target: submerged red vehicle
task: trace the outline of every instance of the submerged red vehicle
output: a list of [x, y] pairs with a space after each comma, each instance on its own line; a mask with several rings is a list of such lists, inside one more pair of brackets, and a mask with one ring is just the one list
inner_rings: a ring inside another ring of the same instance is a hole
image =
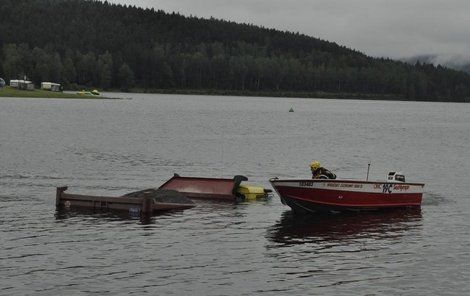
[[271, 184], [280, 197], [282, 202], [290, 207], [297, 212], [304, 212], [358, 210], [374, 210], [388, 208], [413, 207], [420, 207], [422, 200], [424, 183], [406, 183], [403, 175], [395, 172], [391, 172], [387, 181], [366, 181], [352, 180], [310, 179], [290, 180], [270, 179]]
[[258, 186], [242, 184], [241, 183], [248, 180], [246, 176], [236, 175], [233, 179], [223, 178], [186, 177], [185, 177], [176, 174], [159, 188], [161, 189], [174, 190], [183, 194], [187, 197], [193, 199], [201, 199], [225, 201], [250, 200], [261, 198], [265, 198], [269, 196], [271, 190]]

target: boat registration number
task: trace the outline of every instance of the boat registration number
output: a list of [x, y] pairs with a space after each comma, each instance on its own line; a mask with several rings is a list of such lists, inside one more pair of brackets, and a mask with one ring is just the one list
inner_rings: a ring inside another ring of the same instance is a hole
[[381, 189], [382, 191], [382, 193], [391, 193], [394, 191], [400, 191], [400, 192], [409, 190], [410, 186], [408, 185], [396, 184], [386, 183], [384, 184], [376, 184], [374, 187], [374, 189]]

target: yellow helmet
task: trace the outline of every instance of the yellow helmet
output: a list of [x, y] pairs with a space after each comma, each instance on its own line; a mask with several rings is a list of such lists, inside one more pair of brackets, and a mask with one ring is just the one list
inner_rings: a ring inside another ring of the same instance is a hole
[[315, 170], [321, 167], [320, 163], [317, 161], [315, 160], [310, 163], [310, 168], [313, 170]]

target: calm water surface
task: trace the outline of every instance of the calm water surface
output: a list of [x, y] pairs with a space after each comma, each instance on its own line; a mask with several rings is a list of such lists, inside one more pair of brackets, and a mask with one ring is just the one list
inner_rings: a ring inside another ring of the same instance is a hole
[[[120, 94], [133, 100], [80, 100], [0, 99], [0, 295], [125, 295], [129, 294], [178, 295], [469, 295], [470, 284], [470, 104], [225, 97]], [[71, 192], [116, 195], [160, 185], [175, 173], [185, 176], [231, 176], [244, 173], [252, 182], [269, 187], [269, 177], [309, 177], [308, 163], [316, 158], [342, 178], [364, 179], [368, 161], [372, 162], [371, 179], [384, 179], [388, 170], [403, 170], [409, 181], [426, 182], [424, 201], [421, 211], [395, 211], [382, 213], [322, 215], [301, 218], [293, 216], [289, 208], [281, 204], [276, 195], [272, 200], [232, 204], [199, 203], [194, 209], [154, 217], [150, 224], [104, 214], [55, 213], [55, 186], [69, 185]]]

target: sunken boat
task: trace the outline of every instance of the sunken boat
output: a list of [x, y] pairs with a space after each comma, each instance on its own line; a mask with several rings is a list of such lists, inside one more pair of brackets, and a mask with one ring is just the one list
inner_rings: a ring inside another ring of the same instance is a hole
[[91, 195], [73, 194], [66, 192], [69, 187], [57, 187], [56, 192], [56, 207], [60, 209], [91, 209], [95, 211], [126, 211], [134, 215], [138, 214], [145, 215], [151, 215], [156, 212], [180, 210], [188, 209], [195, 206], [194, 202], [189, 199], [182, 194], [174, 190], [154, 189], [148, 189], [129, 193], [122, 196], [99, 196]]
[[161, 184], [160, 189], [173, 190], [177, 191], [189, 198], [194, 199], [199, 199], [223, 201], [234, 201], [253, 200], [270, 197], [272, 190], [264, 188], [260, 186], [241, 183], [249, 180], [247, 177], [240, 175], [235, 175], [232, 179], [226, 178], [185, 177], [183, 177], [175, 173], [174, 176], [162, 185]]

